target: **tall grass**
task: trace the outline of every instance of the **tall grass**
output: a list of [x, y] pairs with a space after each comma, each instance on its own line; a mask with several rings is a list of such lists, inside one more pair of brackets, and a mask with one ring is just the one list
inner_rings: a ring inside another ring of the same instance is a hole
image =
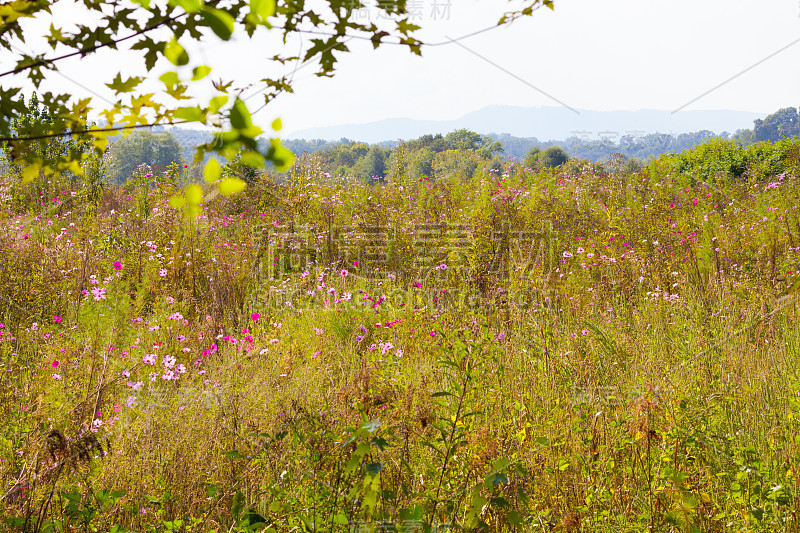
[[4, 200], [0, 260], [0, 377], [2, 504], [8, 528], [29, 531], [224, 531], [264, 528], [275, 531], [437, 530], [498, 531], [783, 531], [797, 529], [800, 390], [796, 302], [800, 226], [797, 179], [788, 172], [765, 180], [722, 177], [712, 184], [656, 164], [641, 173], [583, 171], [534, 173], [517, 167], [466, 182], [426, 180], [379, 186], [326, 178], [312, 163], [285, 187], [262, 181], [234, 199], [215, 198], [194, 221], [166, 207], [170, 189], [142, 184], [106, 191], [95, 205], [67, 188], [22, 191]]

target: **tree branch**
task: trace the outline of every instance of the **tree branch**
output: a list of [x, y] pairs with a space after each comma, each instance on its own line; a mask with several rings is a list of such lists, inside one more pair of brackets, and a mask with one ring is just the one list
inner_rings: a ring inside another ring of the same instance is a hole
[[144, 28], [137, 32], [128, 36], [116, 40], [112, 40], [84, 49], [80, 50], [50, 59], [44, 58], [16, 68], [12, 70], [0, 73], [0, 78], [9, 75], [16, 74], [23, 71], [50, 63], [80, 55], [84, 56], [105, 47], [117, 44], [146, 33], [163, 25], [174, 21], [186, 15], [188, 13], [184, 13], [168, 18]]

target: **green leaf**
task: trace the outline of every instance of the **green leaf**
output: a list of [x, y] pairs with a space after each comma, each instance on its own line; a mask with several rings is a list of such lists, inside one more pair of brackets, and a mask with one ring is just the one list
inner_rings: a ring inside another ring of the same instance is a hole
[[201, 13], [202, 17], [206, 23], [218, 37], [224, 40], [229, 40], [234, 30], [234, 20], [232, 16], [226, 12], [215, 8], [205, 7]]
[[173, 87], [181, 82], [180, 81], [177, 73], [172, 71], [168, 71], [158, 78], [168, 87]]
[[196, 205], [200, 204], [202, 202], [203, 196], [202, 188], [196, 184], [191, 184], [186, 187], [185, 194], [187, 200], [189, 204]]
[[417, 25], [409, 23], [406, 19], [398, 21], [397, 25], [400, 32], [406, 35], [411, 32], [421, 29], [421, 27]]
[[264, 166], [264, 156], [257, 152], [248, 151], [242, 153], [240, 161], [243, 165], [256, 168]]
[[231, 126], [236, 129], [242, 130], [252, 127], [252, 121], [250, 113], [243, 101], [241, 99], [237, 98], [231, 110], [230, 116]]
[[206, 492], [208, 496], [212, 498], [216, 496], [220, 490], [219, 486], [216, 485], [212, 483], [207, 483], [205, 487]]
[[276, 11], [276, 0], [250, 0], [250, 13], [254, 15], [263, 22], [269, 17], [275, 15]]
[[207, 66], [198, 66], [193, 69], [192, 81], [197, 81], [202, 79], [208, 75], [211, 71], [211, 68]]
[[212, 114], [216, 113], [227, 103], [228, 99], [228, 95], [223, 95], [219, 96], [216, 96], [210, 99], [209, 104], [209, 113]]
[[294, 160], [294, 154], [280, 143], [280, 139], [271, 139], [271, 146], [266, 155], [267, 160], [272, 161], [277, 171], [284, 171], [288, 169]]
[[196, 12], [200, 10], [202, 6], [201, 0], [169, 0], [169, 5], [180, 7], [188, 13]]
[[172, 63], [177, 66], [187, 65], [189, 61], [189, 56], [183, 47], [174, 38], [164, 45], [164, 56]]
[[365, 471], [373, 475], [377, 475], [379, 473], [384, 469], [386, 465], [381, 462], [373, 462], [375, 463], [370, 463], [365, 466]]
[[169, 204], [171, 208], [177, 209], [186, 206], [186, 200], [183, 196], [177, 195], [173, 195], [169, 200]]
[[232, 451], [223, 452], [222, 455], [228, 457], [235, 459], [239, 459], [244, 458], [244, 454], [243, 456], [238, 450], [230, 450]]
[[278, 118], [273, 121], [271, 126], [273, 130], [278, 131], [282, 129], [282, 122], [280, 118]]
[[496, 488], [502, 484], [508, 484], [508, 480], [507, 476], [503, 473], [498, 472], [493, 475], [489, 477], [488, 482], [492, 488]]
[[192, 219], [196, 218], [198, 216], [202, 213], [202, 207], [197, 204], [191, 204], [186, 206], [184, 210], [186, 216]]
[[376, 419], [364, 424], [361, 429], [364, 429], [371, 433], [373, 433], [379, 429], [382, 425], [380, 421]]
[[219, 180], [221, 172], [220, 164], [215, 158], [211, 158], [206, 164], [203, 172], [205, 181], [209, 183], [213, 183]]
[[36, 163], [27, 166], [22, 170], [23, 184], [28, 183], [38, 176], [40, 171], [40, 164]]
[[124, 93], [131, 92], [145, 79], [142, 77], [131, 77], [123, 81], [119, 72], [112, 82], [105, 85], [117, 93]]
[[238, 178], [228, 178], [219, 182], [219, 188], [220, 192], [224, 195], [232, 195], [242, 191], [246, 188], [246, 183], [242, 180]]
[[176, 118], [185, 120], [191, 122], [197, 122], [206, 123], [206, 115], [202, 109], [198, 106], [193, 107], [181, 107], [175, 110], [173, 116]]

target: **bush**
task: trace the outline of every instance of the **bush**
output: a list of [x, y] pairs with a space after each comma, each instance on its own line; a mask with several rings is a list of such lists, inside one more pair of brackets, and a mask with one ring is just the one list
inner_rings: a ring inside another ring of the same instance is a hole
[[549, 168], [553, 168], [561, 165], [565, 163], [569, 160], [569, 156], [560, 146], [550, 146], [542, 154], [540, 159], [542, 166]]

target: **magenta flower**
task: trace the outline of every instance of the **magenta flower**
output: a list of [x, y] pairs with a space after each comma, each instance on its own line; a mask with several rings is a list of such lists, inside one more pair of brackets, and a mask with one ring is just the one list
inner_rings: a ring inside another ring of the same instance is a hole
[[51, 365], [53, 368], [57, 368], [60, 364], [58, 360], [54, 360]]
[[252, 313], [251, 318], [254, 322], [257, 322], [260, 318], [260, 317], [259, 313]]
[[119, 261], [115, 261], [113, 264], [115, 270], [121, 270], [123, 266], [121, 262]]
[[56, 324], [60, 324], [63, 322], [63, 318], [59, 316], [54, 316], [53, 318], [53, 322], [58, 323]]
[[692, 200], [694, 206], [697, 206], [699, 202], [699, 200], [700, 199], [696, 198]]

